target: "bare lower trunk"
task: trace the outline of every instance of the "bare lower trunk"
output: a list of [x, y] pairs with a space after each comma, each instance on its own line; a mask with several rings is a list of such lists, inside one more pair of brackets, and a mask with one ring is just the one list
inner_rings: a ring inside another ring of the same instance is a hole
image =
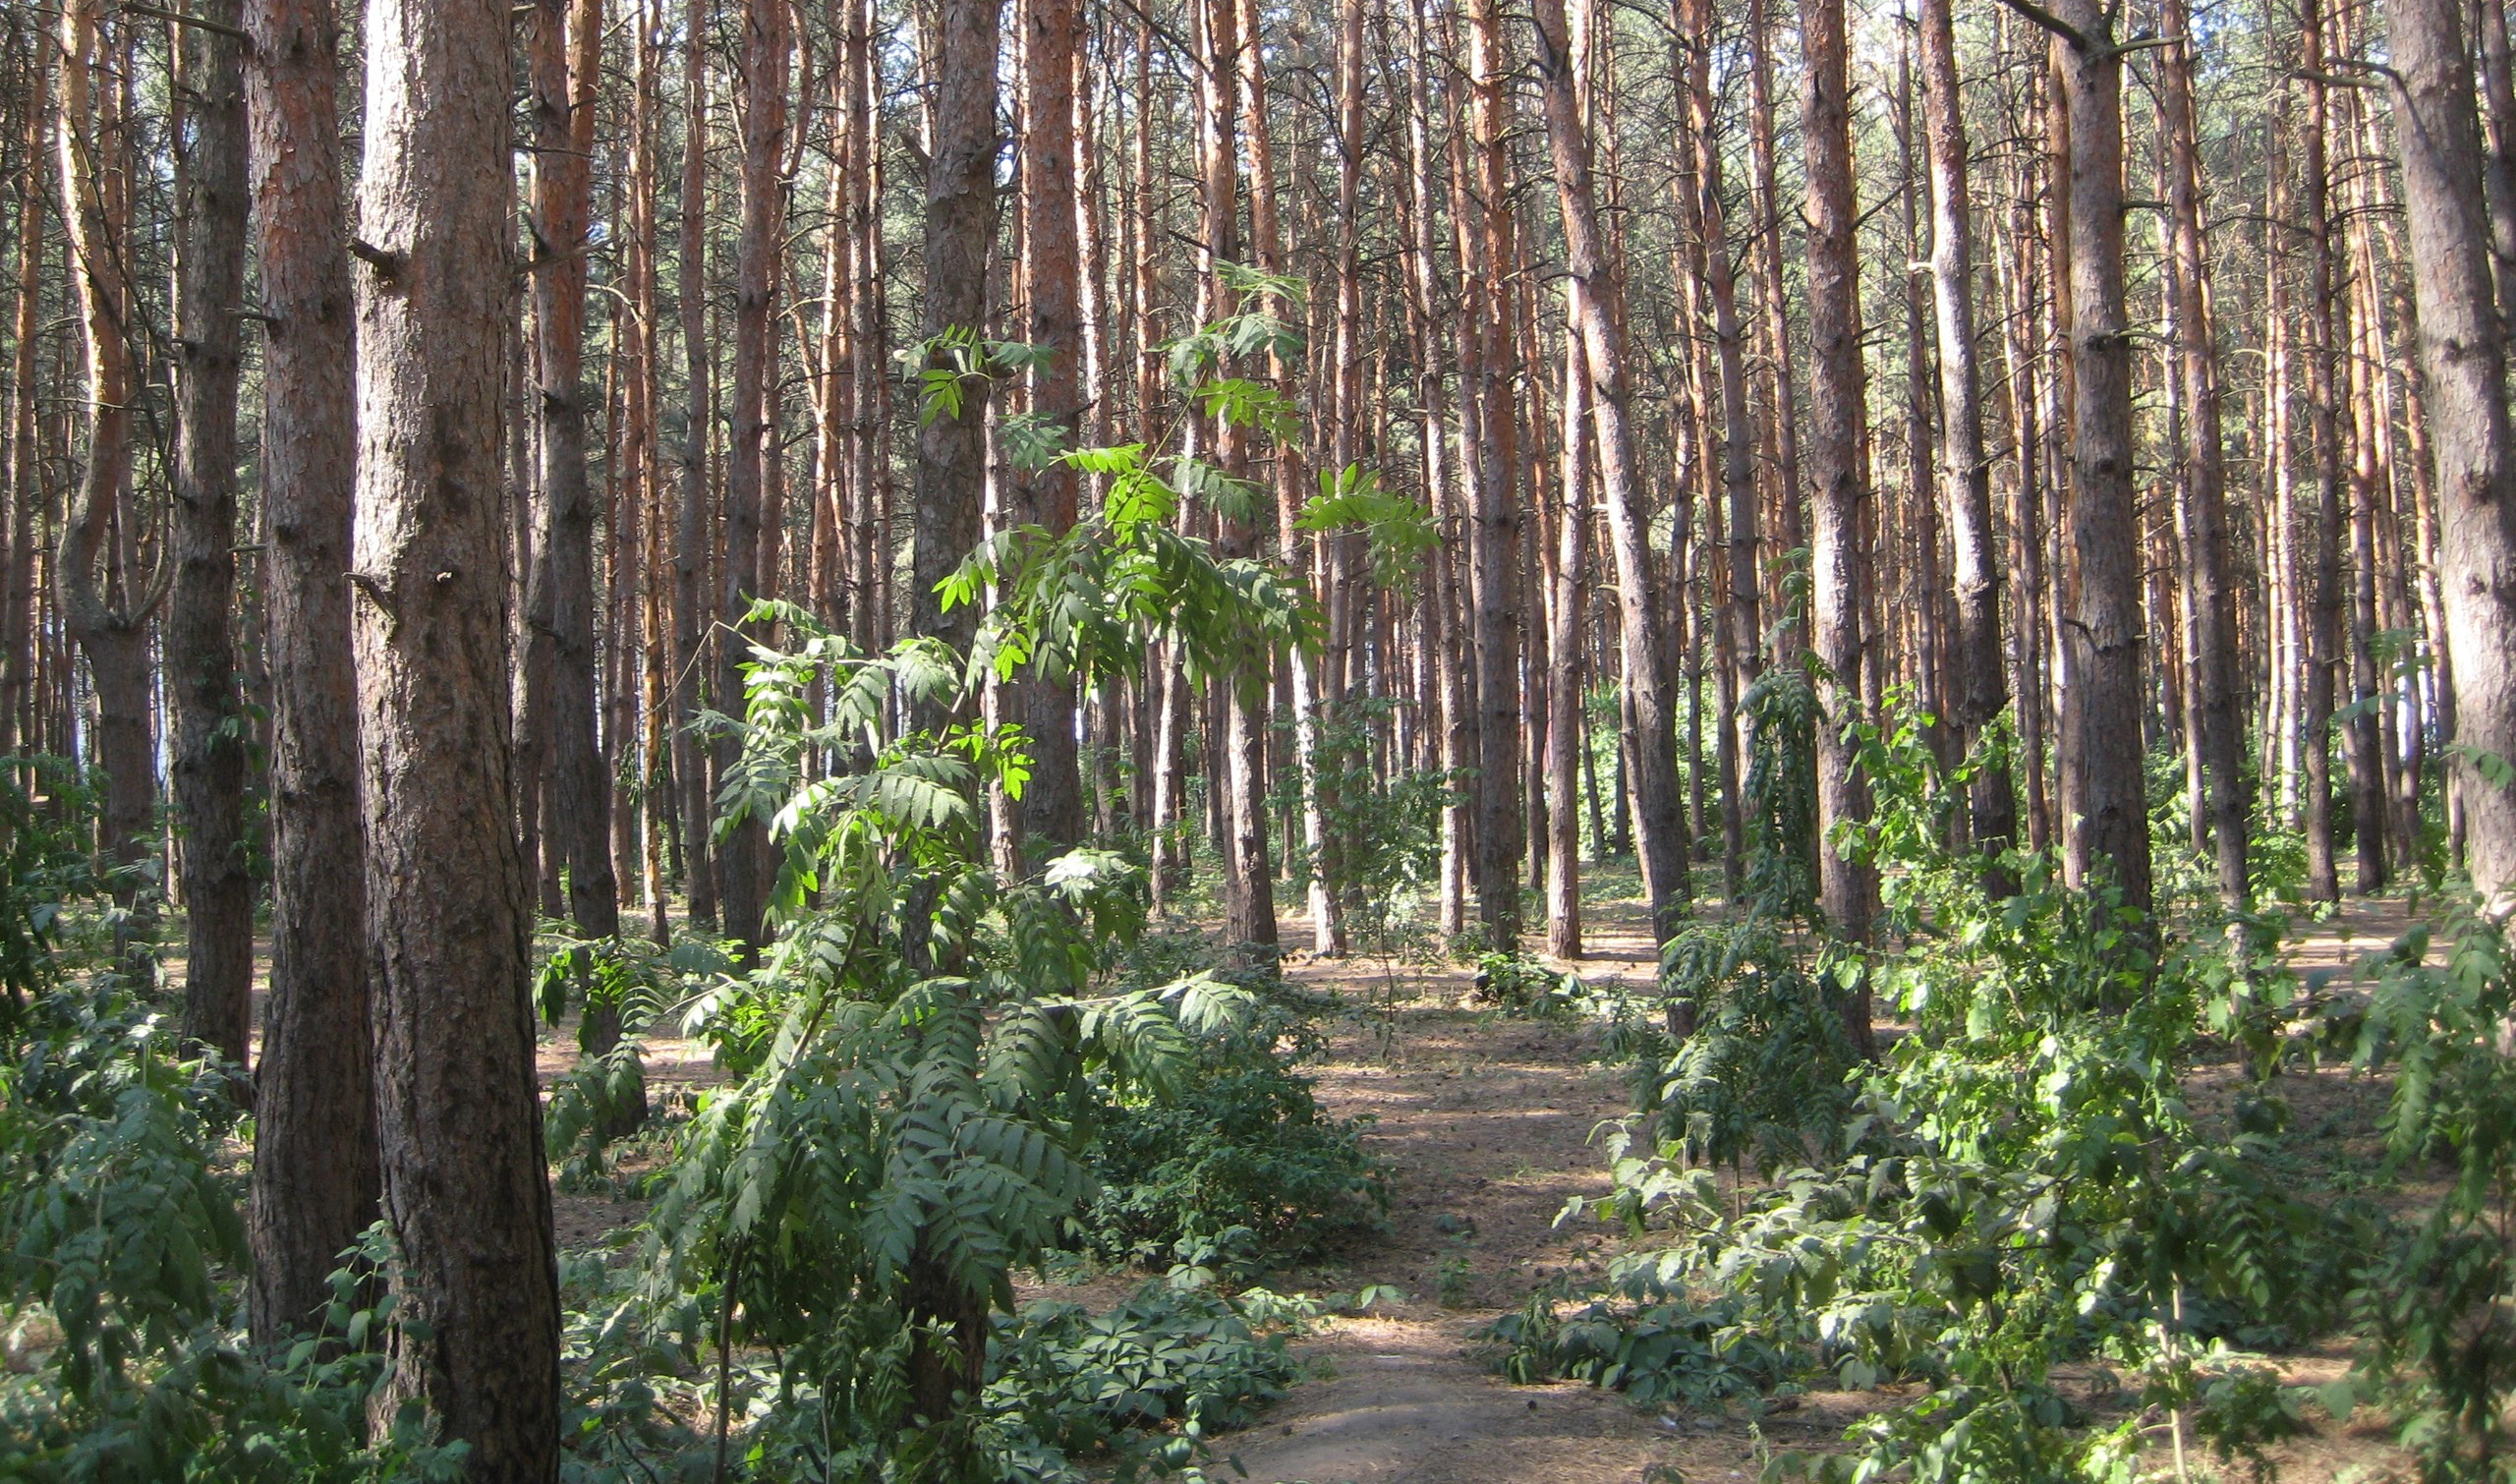
[[[173, 779], [189, 935], [184, 1034], [242, 1067], [247, 1057], [253, 965], [253, 891], [242, 812], [248, 742], [232, 624], [236, 593], [237, 434], [242, 287], [247, 220], [245, 113], [241, 42], [223, 32], [189, 29], [180, 39], [192, 136], [184, 177], [190, 196], [178, 203], [177, 385], [179, 399], [172, 553], [176, 566], [165, 630], [166, 688], [174, 711]], [[242, 19], [240, 0], [219, 0], [202, 11], [204, 18], [234, 28]]]
[[512, 826], [500, 502], [500, 330], [507, 321], [509, 16], [503, 3], [378, 0], [367, 10], [369, 81], [358, 234], [360, 455], [353, 625], [363, 753], [384, 1208], [398, 1245], [393, 1376], [384, 1399], [424, 1398], [451, 1438], [467, 1443], [466, 1474], [481, 1482], [554, 1480], [558, 1463], [558, 1316], [554, 1248], [527, 993], [532, 908]]
[[2516, 447], [2511, 447], [2506, 392], [2506, 339], [2491, 296], [2487, 234], [2470, 187], [2481, 167], [2481, 143], [2458, 0], [2395, 0], [2391, 7], [2392, 97], [2397, 123], [2428, 406], [2437, 458], [2440, 582], [2455, 678], [2456, 764], [2466, 809], [2469, 861], [2475, 884], [2498, 914], [2516, 904], [2516, 791], [2487, 776], [2487, 760], [2516, 758]]
[[351, 664], [348, 567], [357, 450], [353, 305], [344, 237], [335, 90], [338, 23], [330, 0], [268, 0], [248, 9], [253, 38], [247, 72], [262, 308], [274, 320], [263, 349], [262, 494], [270, 542], [267, 651], [272, 708], [269, 809], [272, 890], [269, 984], [257, 1084], [250, 1313], [256, 1342], [276, 1345], [294, 1330], [311, 1328], [329, 1295], [325, 1278], [376, 1214], [379, 1177], [372, 1059], [355, 676]]
[[[1848, 730], [1861, 719], [1864, 660], [1862, 631], [1869, 572], [1863, 538], [1868, 497], [1861, 449], [1865, 374], [1861, 357], [1854, 164], [1850, 133], [1844, 9], [1841, 0], [1801, 0], [1801, 26], [1807, 69], [1801, 130], [1806, 153], [1810, 328], [1810, 404], [1804, 462], [1812, 491], [1812, 631], [1822, 706], [1817, 742], [1817, 814], [1820, 903], [1830, 928], [1856, 942], [1867, 941], [1877, 897], [1872, 870], [1833, 843], [1838, 827], [1858, 828], [1869, 815], [1868, 787]], [[1866, 985], [1845, 1008], [1851, 1031], [1864, 1047], [1871, 1035]]]

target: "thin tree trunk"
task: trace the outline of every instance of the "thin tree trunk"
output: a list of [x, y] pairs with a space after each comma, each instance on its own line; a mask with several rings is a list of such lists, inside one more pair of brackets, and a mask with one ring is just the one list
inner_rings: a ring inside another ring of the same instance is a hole
[[2186, 439], [2183, 476], [2191, 514], [2191, 545], [2186, 553], [2195, 640], [2191, 688], [2198, 699], [2201, 761], [2205, 776], [2220, 893], [2224, 903], [2238, 907], [2251, 901], [2247, 863], [2250, 803], [2242, 763], [2243, 704], [2234, 603], [2230, 591], [2222, 419], [2215, 334], [2208, 290], [2188, 0], [2163, 0], [2162, 27], [2167, 46], [2161, 60], [2159, 93], [2169, 160], [2169, 203], [2177, 311], [2176, 372], [2181, 382]]
[[1578, 108], [1563, 0], [1537, 0], [1535, 31], [1551, 151], [1566, 234], [1568, 319], [1580, 345], [1612, 547], [1617, 565], [1625, 689], [1634, 709], [1636, 766], [1634, 783], [1638, 853], [1657, 937], [1662, 942], [1674, 936], [1688, 898], [1686, 832], [1677, 773], [1674, 709], [1661, 645], [1664, 615], [1651, 569], [1645, 491], [1634, 463], [1622, 327], [1621, 287], [1611, 275], [1595, 203], [1588, 134]]
[[[707, 328], [705, 259], [707, 91], [707, 0], [688, 0], [684, 15], [684, 145], [676, 288], [686, 380], [673, 581], [675, 638], [674, 769], [684, 830], [684, 869], [691, 920], [714, 929], [719, 920], [713, 838], [715, 810], [709, 782], [710, 753], [690, 728], [702, 705], [702, 676], [709, 672], [706, 589], [712, 363]], [[721, 711], [735, 705], [719, 694], [706, 698]]]
[[40, 282], [44, 257], [43, 223], [48, 194], [43, 188], [44, 133], [51, 106], [52, 31], [40, 19], [30, 17], [24, 146], [18, 184], [16, 291], [10, 405], [8, 411], [10, 461], [0, 498], [8, 503], [6, 524], [12, 533], [5, 571], [0, 574], [0, 755], [11, 754], [34, 735], [35, 669], [34, 631], [36, 557], [42, 537], [36, 336], [41, 322]]
[[[719, 615], [725, 630], [717, 647], [716, 697], [719, 708], [739, 716], [744, 706], [742, 669], [749, 659], [745, 618], [754, 599], [772, 596], [773, 555], [764, 564], [765, 531], [773, 527], [770, 472], [777, 427], [774, 335], [775, 304], [783, 214], [780, 165], [786, 149], [790, 40], [786, 0], [746, 0], [742, 13], [744, 40], [740, 236], [737, 249], [732, 403], [724, 499], [723, 561]], [[720, 903], [726, 937], [759, 949], [770, 936], [763, 916], [770, 885], [766, 821], [749, 817], [718, 841]], [[715, 743], [718, 777], [730, 771], [740, 751], [739, 738], [726, 734]]]
[[[247, 1058], [253, 968], [253, 893], [243, 818], [247, 742], [231, 615], [235, 607], [238, 409], [243, 270], [247, 225], [247, 147], [241, 41], [220, 31], [186, 27], [179, 42], [191, 139], [180, 177], [190, 192], [178, 204], [176, 323], [178, 413], [172, 554], [175, 565], [165, 635], [167, 686], [174, 713], [172, 781], [181, 827], [181, 867], [189, 926], [184, 1034], [242, 1067]], [[243, 17], [239, 0], [212, 0], [202, 18], [235, 29]]]
[[[1990, 462], [1985, 450], [1973, 288], [1973, 233], [1968, 155], [1950, 0], [1923, 0], [1919, 20], [1919, 46], [1931, 201], [1930, 257], [1941, 412], [1939, 458], [1954, 561], [1957, 667], [1956, 716], [1966, 748], [1975, 750], [2008, 704], [2000, 613], [2000, 579], [1991, 510]], [[2007, 762], [1996, 751], [1970, 786], [1969, 833], [1976, 851], [1994, 854], [2014, 843], [2018, 830], [2017, 797]], [[2005, 876], [1992, 880], [1996, 890], [2008, 885]]]
[[2316, 501], [2312, 519], [2312, 548], [2303, 570], [2304, 675], [2299, 725], [2304, 756], [2305, 824], [2310, 898], [2325, 902], [2338, 901], [2339, 887], [2334, 852], [2330, 769], [2341, 599], [2339, 553], [2343, 480], [2335, 367], [2338, 348], [2335, 300], [2339, 292], [2330, 238], [2327, 89], [2322, 71], [2326, 46], [2321, 0], [2301, 0], [2306, 116], [2300, 203], [2309, 249], [2306, 350]]
[[2144, 708], [2142, 571], [2134, 488], [2129, 328], [2125, 308], [2121, 91], [2122, 56], [2111, 33], [2112, 14], [2090, 0], [2069, 0], [2058, 13], [2066, 29], [2054, 52], [2068, 124], [2069, 336], [2072, 478], [2070, 519], [2078, 584], [2068, 631], [2072, 659], [2064, 729], [2070, 745], [2066, 768], [2082, 824], [2068, 838], [2066, 868], [2073, 882], [2087, 882], [2101, 859], [2128, 906], [2146, 914], [2153, 902], [2141, 738]]
[[[1080, 250], [1077, 232], [1073, 71], [1082, 27], [1081, 0], [1024, 0], [1026, 100], [1022, 183], [1030, 341], [1050, 354], [1046, 366], [1032, 372], [1030, 413], [1058, 436], [1062, 447], [1075, 446], [1088, 394], [1084, 382]], [[1033, 773], [1015, 814], [1019, 835], [1035, 849], [1055, 855], [1081, 841], [1083, 829], [1072, 676], [1058, 673], [1029, 675], [1013, 686], [1008, 709], [1022, 719], [1033, 754]], [[1039, 525], [1054, 536], [1071, 529], [1077, 516], [1074, 471], [1059, 460], [1014, 475], [1009, 523]]]

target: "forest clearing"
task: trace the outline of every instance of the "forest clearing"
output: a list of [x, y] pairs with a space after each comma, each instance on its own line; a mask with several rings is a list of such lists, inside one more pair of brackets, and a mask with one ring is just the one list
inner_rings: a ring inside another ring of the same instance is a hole
[[1744, 1480], [1858, 1484], [2516, 1481], [2516, 60], [2501, 0], [30, 0], [0, 36], [0, 1479], [109, 1484], [1050, 1484]]

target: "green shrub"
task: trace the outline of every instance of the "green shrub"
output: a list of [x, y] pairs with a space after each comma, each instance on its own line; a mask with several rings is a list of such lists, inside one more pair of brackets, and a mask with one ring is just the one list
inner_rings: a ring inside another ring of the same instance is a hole
[[1087, 1154], [1100, 1189], [1078, 1219], [1079, 1245], [1104, 1257], [1145, 1264], [1184, 1239], [1241, 1227], [1251, 1232], [1267, 1263], [1305, 1261], [1343, 1239], [1379, 1228], [1388, 1204], [1386, 1176], [1360, 1144], [1361, 1123], [1328, 1117], [1317, 1105], [1310, 1080], [1296, 1073], [1285, 1053], [1256, 1035], [1229, 1032], [1202, 1045], [1197, 1066], [1162, 1098], [1115, 1099], [1099, 1116]]

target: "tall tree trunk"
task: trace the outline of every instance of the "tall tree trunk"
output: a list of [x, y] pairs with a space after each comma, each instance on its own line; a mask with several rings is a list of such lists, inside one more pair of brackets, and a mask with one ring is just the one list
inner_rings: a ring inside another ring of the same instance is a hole
[[2242, 761], [2244, 715], [2235, 610], [2230, 585], [2222, 422], [2215, 334], [2208, 290], [2188, 0], [2163, 0], [2162, 29], [2167, 46], [2161, 61], [2159, 93], [2169, 159], [2169, 201], [2179, 342], [2175, 356], [2185, 417], [2184, 480], [2191, 511], [2191, 545], [2186, 554], [2196, 643], [2191, 686], [2199, 701], [2201, 759], [2206, 777], [2220, 894], [2224, 903], [2236, 907], [2251, 901], [2247, 863], [2249, 800]]
[[377, 0], [367, 9], [368, 91], [358, 237], [360, 450], [352, 631], [358, 673], [384, 1209], [398, 1245], [392, 1396], [422, 1399], [468, 1448], [466, 1475], [483, 1483], [556, 1479], [559, 1424], [556, 1262], [527, 989], [532, 910], [512, 820], [500, 516], [500, 337], [507, 320], [509, 15], [503, 2]]
[[[724, 502], [723, 558], [716, 680], [716, 703], [730, 714], [742, 714], [749, 635], [758, 632], [744, 621], [754, 599], [772, 596], [773, 555], [764, 565], [765, 531], [772, 522], [769, 470], [777, 431], [774, 322], [783, 219], [781, 166], [787, 144], [790, 17], [786, 0], [747, 0], [743, 7], [741, 225], [737, 250], [732, 401]], [[718, 842], [720, 904], [726, 936], [758, 950], [770, 936], [763, 915], [771, 882], [766, 821], [749, 817], [726, 829]], [[740, 751], [739, 738], [726, 734], [715, 745], [718, 777], [729, 772]]]
[[2490, 290], [2488, 231], [2470, 187], [2484, 164], [2459, 0], [2394, 0], [2390, 7], [2391, 90], [2402, 166], [2426, 389], [2438, 472], [2440, 580], [2455, 679], [2456, 762], [2467, 818], [2469, 862], [2475, 884], [2501, 916], [2516, 908], [2516, 791], [2487, 775], [2490, 760], [2516, 759], [2516, 448], [2511, 448], [2506, 389], [2506, 339]]
[[[1516, 459], [1513, 293], [1509, 278], [1495, 275], [1477, 298], [1475, 383], [1462, 394], [1475, 400], [1473, 522], [1469, 542], [1469, 580], [1475, 641], [1479, 717], [1473, 861], [1478, 916], [1491, 949], [1515, 952], [1520, 930], [1519, 897], [1522, 823], [1519, 806], [1519, 708]], [[1481, 253], [1461, 263], [1503, 264], [1513, 261], [1514, 219], [1509, 200], [1510, 95], [1499, 8], [1494, 0], [1469, 0], [1468, 126]]]
[[[925, 279], [922, 334], [930, 343], [949, 330], [983, 333], [988, 322], [989, 260], [996, 232], [997, 65], [1001, 0], [945, 0], [935, 17], [932, 122], [924, 229]], [[985, 383], [969, 383], [957, 414], [920, 418], [910, 602], [910, 631], [966, 649], [975, 631], [975, 614], [968, 605], [944, 613], [935, 588], [961, 563], [980, 537], [980, 496], [987, 475]], [[939, 354], [928, 365], [948, 365]]]
[[[96, 706], [95, 756], [105, 775], [102, 821], [106, 859], [114, 869], [112, 897], [127, 910], [140, 902], [141, 865], [153, 853], [154, 767], [149, 735], [148, 617], [164, 595], [165, 583], [137, 571], [128, 540], [106, 550], [132, 477], [130, 330], [131, 295], [124, 231], [129, 184], [124, 168], [104, 151], [120, 142], [118, 87], [96, 86], [102, 15], [101, 0], [72, 0], [62, 8], [60, 151], [61, 185], [87, 369], [87, 459], [60, 536], [53, 571], [55, 598], [68, 630], [88, 661]], [[122, 526], [137, 526], [138, 511], [120, 511]]]
[[43, 186], [44, 132], [50, 111], [53, 31], [39, 19], [30, 17], [24, 147], [18, 181], [16, 290], [10, 404], [8, 410], [10, 459], [0, 496], [8, 504], [5, 523], [11, 531], [5, 570], [0, 576], [0, 755], [15, 753], [22, 741], [30, 741], [35, 686], [34, 629], [36, 553], [41, 542], [37, 334], [41, 322], [40, 280], [44, 257], [43, 223], [48, 196]]
[[[1806, 158], [1810, 348], [1810, 404], [1805, 456], [1814, 519], [1812, 604], [1814, 652], [1822, 668], [1817, 747], [1817, 815], [1820, 902], [1830, 928], [1856, 942], [1867, 942], [1876, 886], [1870, 867], [1832, 844], [1838, 827], [1857, 827], [1869, 817], [1868, 791], [1849, 729], [1860, 720], [1864, 656], [1862, 628], [1869, 572], [1863, 538], [1867, 497], [1861, 465], [1865, 374], [1861, 357], [1856, 190], [1850, 127], [1844, 6], [1841, 0], [1801, 0], [1801, 31], [1807, 74], [1803, 84], [1802, 134]], [[1862, 1047], [1871, 1042], [1866, 983], [1845, 1006], [1849, 1027]]]
[[[174, 713], [173, 780], [189, 936], [184, 1034], [243, 1067], [247, 1056], [253, 966], [253, 891], [242, 818], [247, 743], [234, 639], [237, 430], [243, 272], [247, 224], [245, 113], [241, 40], [223, 31], [186, 27], [179, 43], [191, 137], [180, 179], [190, 190], [178, 206], [176, 335], [178, 407], [172, 551], [175, 568], [165, 634], [167, 687]], [[233, 29], [242, 19], [240, 0], [213, 0], [201, 17]]]
[[1590, 482], [1588, 453], [1594, 437], [1588, 412], [1588, 371], [1577, 339], [1568, 337], [1564, 370], [1562, 495], [1554, 556], [1550, 562], [1552, 584], [1550, 648], [1555, 661], [1547, 668], [1548, 710], [1545, 761], [1549, 801], [1547, 952], [1564, 959], [1581, 956], [1582, 942], [1578, 840], [1579, 818], [1574, 797], [1578, 760], [1587, 738], [1580, 656], [1585, 635]]
[[2071, 0], [2058, 11], [2062, 28], [2054, 51], [2068, 135], [2066, 214], [2070, 241], [2068, 283], [2072, 483], [2070, 519], [2078, 588], [2068, 630], [2072, 663], [2064, 724], [2070, 746], [2066, 769], [2082, 823], [2067, 838], [2066, 869], [2074, 883], [2087, 882], [2101, 859], [2129, 906], [2146, 914], [2152, 907], [2152, 877], [2141, 744], [2144, 709], [2142, 572], [2134, 486], [2129, 330], [2124, 291], [2121, 54], [2111, 31], [2113, 14], [2091, 0]]
[[[1074, 61], [1081, 44], [1081, 0], [1024, 0], [1026, 96], [1022, 187], [1031, 342], [1050, 353], [1046, 365], [1032, 373], [1030, 412], [1069, 447], [1076, 446], [1088, 392], [1084, 382], [1080, 261], [1076, 212]], [[1083, 831], [1072, 675], [1033, 674], [1014, 685], [1011, 710], [1021, 718], [1033, 753], [1033, 773], [1015, 814], [1020, 835], [1036, 850], [1056, 854], [1079, 842]], [[1070, 466], [1055, 459], [1041, 469], [1017, 474], [1012, 484], [1011, 524], [1037, 524], [1055, 536], [1072, 528], [1076, 518], [1076, 482]]]
[[[550, 646], [547, 818], [553, 827], [543, 846], [567, 864], [569, 912], [581, 935], [614, 939], [620, 931], [617, 881], [609, 849], [610, 780], [598, 740], [598, 678], [595, 642], [594, 535], [596, 500], [588, 475], [587, 391], [583, 375], [595, 110], [602, 21], [600, 0], [534, 0], [530, 40], [531, 105], [537, 147], [534, 155], [531, 288], [537, 353], [541, 527], [535, 576], [548, 585], [527, 607], [547, 614]], [[616, 1006], [587, 1007], [589, 1050], [606, 1051], [619, 1037]]]
[[[1695, 222], [1700, 234], [1706, 283], [1711, 297], [1721, 406], [1722, 447], [1721, 477], [1727, 503], [1727, 596], [1732, 656], [1731, 697], [1744, 697], [1761, 671], [1764, 635], [1759, 589], [1760, 542], [1754, 461], [1755, 430], [1748, 411], [1745, 331], [1739, 311], [1728, 238], [1711, 64], [1715, 40], [1710, 0], [1680, 0], [1675, 8], [1694, 169]], [[1753, 744], [1744, 713], [1723, 708], [1726, 742], [1743, 759]], [[1735, 887], [1739, 850], [1725, 851]], [[1725, 814], [1736, 814], [1736, 801], [1725, 797]]]
[[270, 544], [267, 648], [271, 702], [269, 842], [272, 884], [269, 980], [257, 1083], [251, 1215], [254, 1267], [248, 1305], [255, 1341], [274, 1345], [313, 1324], [329, 1296], [327, 1274], [376, 1215], [379, 1177], [370, 1016], [356, 678], [352, 665], [348, 571], [357, 457], [355, 323], [342, 200], [336, 98], [338, 25], [333, 0], [256, 0], [248, 8], [247, 83], [261, 307], [274, 319], [262, 349], [262, 498]]
[[[2008, 703], [2000, 613], [2000, 574], [1991, 510], [1991, 465], [1985, 451], [1973, 287], [1973, 230], [1968, 155], [1950, 0], [1923, 0], [1919, 18], [1919, 47], [1931, 202], [1930, 257], [1941, 413], [1939, 459], [1954, 563], [1958, 687], [1954, 709], [1966, 748], [1975, 749]], [[1969, 787], [1969, 831], [1975, 850], [1990, 854], [2010, 846], [2018, 831], [2017, 798], [2006, 759], [1994, 754]]]
[[[675, 640], [674, 769], [684, 828], [684, 868], [691, 919], [714, 929], [719, 921], [714, 843], [715, 801], [709, 782], [710, 754], [690, 728], [701, 706], [701, 677], [708, 669], [706, 560], [710, 476], [712, 360], [707, 329], [705, 261], [708, 0], [688, 0], [683, 17], [684, 155], [679, 207], [676, 296], [687, 376], [673, 577]], [[715, 694], [707, 699], [728, 713], [740, 703]]]
[[2320, 0], [2300, 0], [2306, 111], [2300, 201], [2309, 250], [2306, 352], [2315, 487], [2310, 555], [2303, 565], [2304, 669], [2299, 726], [2304, 757], [2305, 824], [2310, 898], [2337, 902], [2340, 891], [2334, 850], [2330, 769], [2336, 674], [2339, 662], [2341, 591], [2339, 549], [2344, 471], [2335, 381], [2338, 347], [2335, 300], [2340, 292], [2332, 249], [2328, 151], [2329, 102], [2323, 71], [2327, 36]]
[[[1767, 407], [1779, 495], [1774, 544], [1780, 553], [1797, 553], [1805, 543], [1799, 446], [1801, 431], [1795, 385], [1795, 353], [1788, 315], [1781, 200], [1777, 179], [1770, 33], [1765, 0], [1748, 0], [1750, 196], [1756, 221], [1753, 259], [1764, 342], [1760, 354], [1770, 379]], [[1808, 613], [1791, 613], [1776, 603], [1768, 626], [1777, 660], [1804, 652], [1808, 645]], [[1780, 565], [1774, 573], [1775, 593], [1782, 592]]]
[[1535, 31], [1549, 141], [1566, 236], [1568, 320], [1580, 348], [1618, 581], [1624, 686], [1634, 712], [1636, 843], [1657, 938], [1664, 942], [1675, 935], [1688, 898], [1686, 828], [1676, 764], [1675, 712], [1663, 651], [1661, 597], [1652, 575], [1645, 489], [1634, 464], [1622, 326], [1622, 288], [1611, 274], [1592, 185], [1590, 141], [1577, 96], [1564, 0], [1536, 0]]

